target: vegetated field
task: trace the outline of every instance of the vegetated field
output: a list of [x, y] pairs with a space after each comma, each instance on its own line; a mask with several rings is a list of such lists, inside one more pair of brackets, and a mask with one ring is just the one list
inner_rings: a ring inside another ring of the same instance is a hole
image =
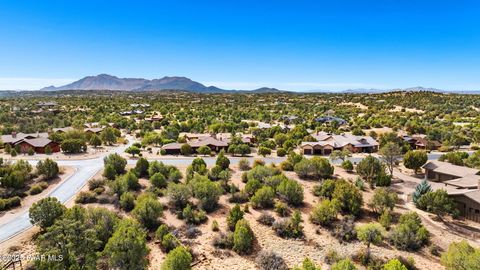
[[[32, 238], [37, 253], [54, 255], [68, 254], [62, 261], [37, 261], [33, 263], [40, 268], [66, 268], [82, 266], [92, 269], [191, 269], [271, 269], [284, 269], [298, 266], [305, 270], [310, 262], [325, 269], [352, 269], [345, 266], [351, 264], [360, 269], [381, 269], [397, 262], [410, 269], [456, 269], [439, 257], [452, 243], [468, 239], [471, 246], [478, 247], [478, 243], [467, 236], [445, 229], [450, 216], [441, 214], [442, 220], [417, 209], [408, 202], [403, 183], [380, 182], [389, 177], [378, 171], [374, 178], [346, 171], [323, 158], [306, 159], [295, 152], [296, 147], [311, 131], [358, 132], [367, 129], [384, 128], [411, 133], [421, 133], [452, 147], [479, 142], [478, 112], [469, 107], [480, 107], [480, 96], [450, 95], [425, 92], [406, 93], [402, 92], [372, 95], [348, 94], [267, 94], [257, 95], [235, 94], [211, 94], [205, 95], [177, 92], [164, 94], [107, 92], [82, 94], [60, 92], [50, 96], [36, 96], [2, 100], [3, 133], [48, 131], [52, 127], [81, 126], [86, 123], [114, 124], [115, 128], [135, 136], [143, 148], [176, 141], [180, 132], [203, 133], [238, 132], [255, 134], [255, 147], [285, 148], [288, 158], [281, 164], [264, 164], [250, 160], [230, 165], [230, 155], [223, 153], [217, 156], [215, 165], [208, 166], [200, 157], [188, 159], [183, 165], [175, 167], [151, 160], [140, 158], [135, 166], [126, 165], [125, 157], [111, 154], [105, 161], [104, 169], [76, 196], [75, 205], [67, 209], [54, 200], [42, 200], [30, 209], [32, 221], [41, 230]], [[289, 131], [276, 127], [260, 130], [241, 120], [247, 120], [294, 125]], [[347, 120], [347, 126], [317, 123], [314, 119], [327, 114]], [[58, 111], [31, 112], [39, 101], [57, 101]], [[119, 112], [131, 110], [133, 104], [148, 104], [139, 115], [120, 116]], [[155, 113], [163, 115], [163, 121], [153, 122], [143, 120]], [[15, 246], [7, 249], [28, 253], [33, 250]], [[453, 124], [467, 118], [470, 125], [460, 126]], [[293, 121], [282, 116], [298, 116]], [[410, 110], [396, 110], [400, 106]]]

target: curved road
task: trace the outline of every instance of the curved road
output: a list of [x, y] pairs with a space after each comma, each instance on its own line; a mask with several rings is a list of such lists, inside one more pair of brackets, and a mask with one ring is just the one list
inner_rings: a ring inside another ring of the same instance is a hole
[[[127, 145], [119, 147], [113, 151], [105, 154], [97, 158], [85, 160], [58, 160], [57, 163], [61, 166], [70, 166], [75, 168], [74, 174], [68, 178], [51, 191], [47, 196], [58, 198], [64, 204], [73, 198], [78, 191], [100, 170], [103, 168], [103, 157], [113, 152], [122, 153], [131, 143]], [[28, 210], [23, 211], [0, 225], [0, 243], [1, 243], [32, 227], [29, 218]], [[180, 157], [182, 158], [168, 159], [155, 159], [169, 165], [180, 165], [191, 162], [194, 157]], [[267, 157], [262, 159], [268, 164], [281, 162], [286, 159], [283, 157]], [[215, 163], [215, 157], [205, 157], [204, 160], [210, 166]], [[429, 154], [429, 160], [437, 159], [442, 154], [434, 153]], [[231, 163], [236, 165], [241, 158], [237, 157], [230, 157]], [[363, 158], [360, 157], [351, 157], [350, 161], [357, 163]], [[128, 164], [135, 164], [136, 160], [128, 160]], [[37, 161], [31, 161], [34, 165]]]

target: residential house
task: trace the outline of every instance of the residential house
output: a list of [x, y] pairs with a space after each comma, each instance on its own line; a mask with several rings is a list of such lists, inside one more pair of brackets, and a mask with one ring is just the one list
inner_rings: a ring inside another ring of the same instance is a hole
[[331, 154], [335, 150], [348, 150], [353, 153], [372, 153], [378, 151], [378, 142], [370, 136], [358, 136], [350, 134], [333, 135], [329, 133], [324, 132], [320, 132], [312, 136], [318, 141], [314, 142], [302, 142], [300, 146], [301, 150], [304, 155], [327, 155]]
[[[210, 136], [199, 136], [195, 138], [187, 141], [186, 143], [191, 146], [193, 152], [196, 152], [198, 148], [203, 147], [201, 146], [206, 146], [210, 147], [212, 151], [217, 152], [223, 150], [227, 150], [228, 146], [228, 143]], [[176, 155], [180, 154], [181, 150], [182, 143], [173, 142], [173, 143], [166, 144], [161, 148], [168, 154]], [[183, 135], [187, 138], [187, 134]]]
[[90, 134], [99, 134], [103, 131], [103, 127], [93, 127], [89, 128], [85, 128], [84, 131], [85, 133]]
[[448, 194], [456, 203], [461, 216], [473, 221], [480, 222], [480, 189], [479, 191], [480, 178], [479, 174], [480, 170], [451, 164], [447, 162], [435, 161], [429, 161], [422, 167], [425, 171], [425, 179], [432, 181], [431, 185], [434, 190], [441, 188], [446, 190]]
[[344, 119], [338, 117], [328, 116], [324, 116], [322, 117], [318, 117], [314, 119], [315, 122], [324, 123], [331, 123], [335, 122], [339, 124], [337, 125], [343, 125], [347, 124], [347, 121]]
[[428, 162], [421, 167], [425, 170], [425, 179], [438, 182], [441, 182], [449, 180], [462, 178], [472, 176], [478, 175], [480, 170], [466, 167], [462, 166], [458, 166], [450, 163], [435, 160]]
[[24, 153], [28, 153], [29, 149], [33, 149], [35, 153], [41, 153], [41, 154], [45, 153], [46, 146], [50, 147], [52, 153], [53, 152], [59, 152], [60, 150], [60, 145], [57, 143], [47, 138], [35, 138], [33, 139], [25, 139], [15, 144], [20, 146], [20, 152]]
[[10, 144], [11, 146], [15, 146], [15, 144], [23, 140], [27, 139], [44, 138], [48, 138], [48, 133], [42, 133], [38, 132], [36, 133], [32, 133], [12, 132], [11, 134], [7, 135], [2, 135], [1, 138], [1, 142], [4, 144]]
[[26, 134], [27, 133], [19, 133], [13, 132], [9, 135], [2, 135], [1, 140], [4, 144], [8, 144], [13, 147], [20, 146], [20, 152], [24, 153], [28, 152], [29, 148], [33, 148], [36, 153], [45, 153], [45, 148], [50, 145], [52, 152], [59, 152], [60, 148], [59, 144], [48, 139], [48, 134], [39, 132]]

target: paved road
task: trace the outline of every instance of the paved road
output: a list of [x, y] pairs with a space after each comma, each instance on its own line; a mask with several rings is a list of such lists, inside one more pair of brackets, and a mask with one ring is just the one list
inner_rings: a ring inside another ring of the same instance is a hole
[[[58, 160], [57, 163], [61, 166], [70, 166], [75, 169], [74, 174], [60, 184], [48, 194], [48, 196], [57, 198], [64, 204], [74, 197], [77, 192], [100, 170], [103, 168], [103, 157], [109, 153], [97, 158], [85, 160]], [[1, 243], [26, 230], [32, 227], [29, 218], [28, 209], [19, 213], [0, 225], [0, 243]], [[119, 153], [123, 152], [128, 145], [119, 147], [110, 153], [115, 152]], [[31, 160], [32, 166], [38, 162]]]
[[[72, 199], [75, 195], [97, 172], [103, 168], [103, 157], [110, 153], [106, 153], [102, 156], [97, 158], [85, 160], [58, 160], [57, 163], [62, 166], [70, 166], [75, 168], [75, 173], [59, 185], [47, 195], [49, 196], [58, 198], [62, 203], [65, 203]], [[29, 220], [28, 210], [25, 210], [2, 224], [0, 224], [0, 243], [1, 243], [28, 229], [32, 226]], [[190, 163], [194, 157], [180, 157], [182, 158], [170, 159], [155, 159], [167, 164], [176, 166]], [[278, 163], [286, 159], [284, 157], [267, 157], [263, 159], [267, 164], [274, 163]], [[208, 166], [212, 166], [215, 162], [216, 157], [205, 157], [204, 159]], [[116, 148], [113, 152], [122, 153], [128, 145]], [[237, 157], [230, 157], [231, 163], [236, 165], [241, 158]], [[429, 154], [429, 160], [438, 159], [439, 154]], [[363, 158], [359, 157], [353, 157], [349, 159], [355, 163], [357, 163]], [[136, 160], [128, 160], [128, 164], [135, 164]], [[36, 163], [36, 161], [31, 161], [32, 165]], [[339, 161], [334, 161], [334, 163], [339, 163]], [[253, 160], [253, 158], [248, 159]]]

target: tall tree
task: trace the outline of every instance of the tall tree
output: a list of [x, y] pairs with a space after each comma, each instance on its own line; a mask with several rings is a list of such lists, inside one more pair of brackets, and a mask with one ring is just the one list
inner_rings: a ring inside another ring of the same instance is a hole
[[398, 162], [402, 155], [401, 148], [396, 143], [392, 142], [388, 142], [387, 144], [383, 146], [380, 150], [380, 154], [383, 161], [386, 165], [389, 171], [391, 176], [393, 177], [393, 171], [395, 166], [397, 166]]

